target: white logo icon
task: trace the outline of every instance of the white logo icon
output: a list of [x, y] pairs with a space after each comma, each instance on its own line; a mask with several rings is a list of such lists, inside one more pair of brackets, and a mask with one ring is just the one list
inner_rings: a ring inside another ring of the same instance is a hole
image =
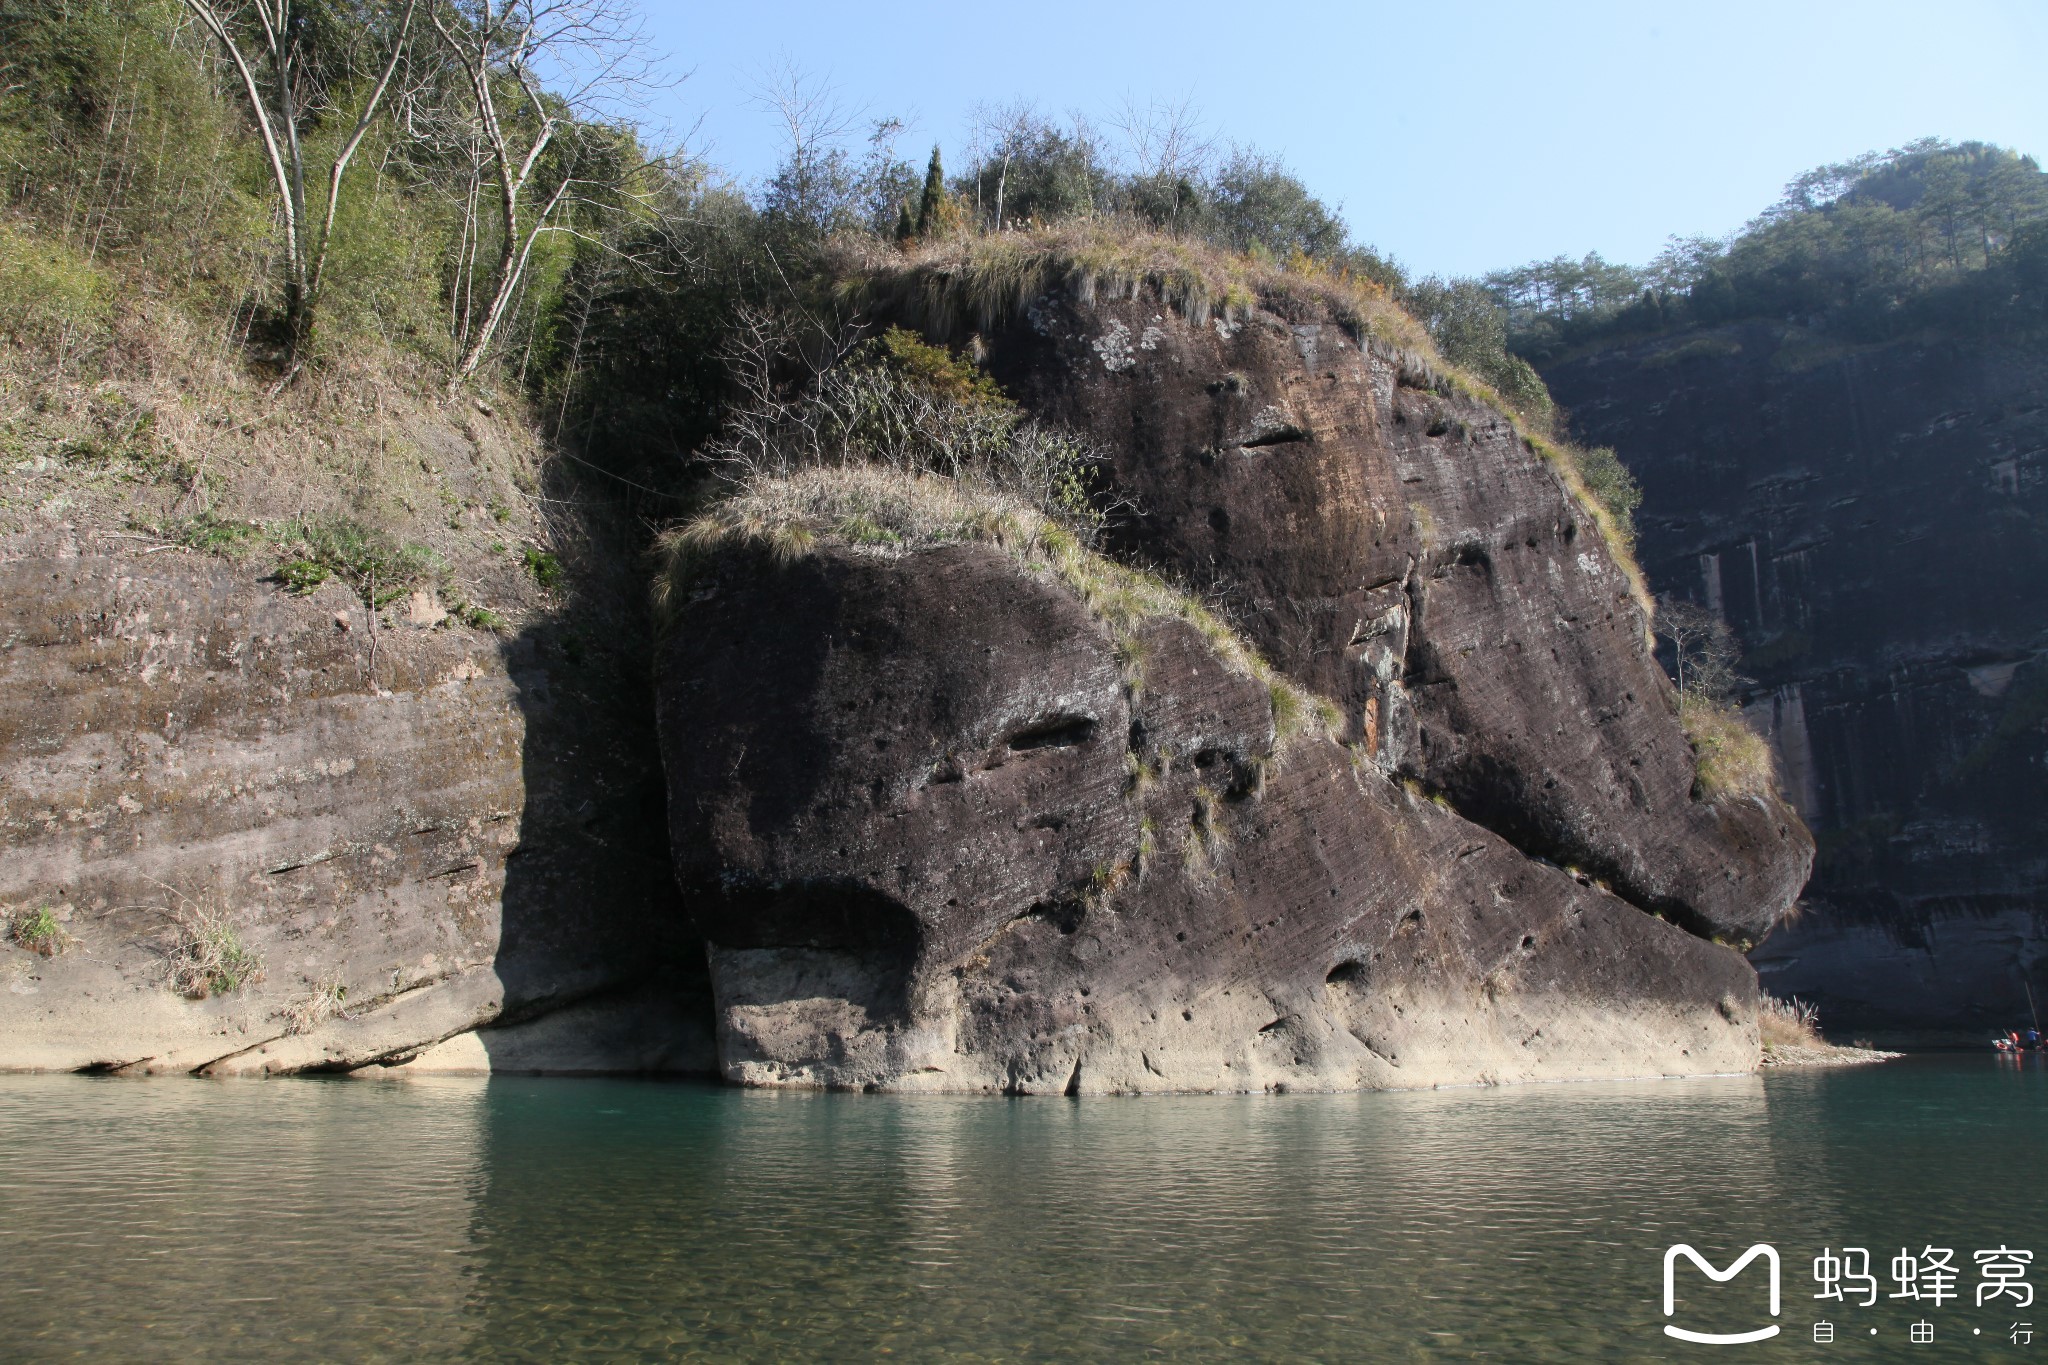
[[[1761, 1257], [1769, 1266], [1769, 1307], [1772, 1318], [1780, 1314], [1780, 1263], [1778, 1253], [1768, 1244], [1754, 1244], [1725, 1270], [1717, 1270], [1690, 1245], [1676, 1244], [1668, 1247], [1663, 1259], [1663, 1311], [1668, 1318], [1675, 1310], [1674, 1265], [1681, 1255], [1688, 1259], [1713, 1282], [1724, 1283], [1732, 1279], [1753, 1261]], [[1663, 1329], [1667, 1336], [1694, 1343], [1720, 1345], [1756, 1342], [1777, 1336], [1781, 1328], [1776, 1324], [1746, 1332], [1717, 1334], [1691, 1331], [1667, 1323]]]

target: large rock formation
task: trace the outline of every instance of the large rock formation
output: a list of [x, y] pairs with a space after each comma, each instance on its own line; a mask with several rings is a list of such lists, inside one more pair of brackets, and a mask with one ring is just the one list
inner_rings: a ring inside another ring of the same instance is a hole
[[1626, 899], [1714, 935], [1757, 936], [1789, 906], [1807, 877], [1812, 844], [1796, 818], [1775, 799], [1695, 800], [1693, 760], [1625, 574], [1557, 476], [1502, 415], [1324, 320], [1285, 321], [1271, 312], [1200, 328], [1142, 302], [1083, 309], [1048, 298], [992, 342], [991, 366], [1032, 408], [1095, 434], [1114, 453], [1114, 485], [1138, 511], [1115, 532], [1113, 548], [1229, 595], [1254, 643], [1288, 674], [1343, 705], [1350, 732], [1385, 769], [1418, 778], [1468, 817], [1532, 852], [1607, 880]]
[[661, 655], [660, 718], [677, 865], [710, 956], [723, 1072], [744, 1083], [1045, 1091], [1346, 1087], [1747, 1069], [1756, 1059], [1753, 974], [1701, 934], [1761, 932], [1792, 902], [1811, 858], [1806, 833], [1782, 802], [1696, 798], [1693, 765], [1623, 572], [1540, 456], [1493, 410], [1432, 385], [1334, 325], [1272, 316], [1202, 327], [1143, 301], [1084, 307], [1054, 293], [988, 342], [992, 369], [1040, 413], [1092, 431], [1114, 451], [1114, 483], [1139, 509], [1110, 547], [1233, 594], [1245, 630], [1290, 678], [1341, 702], [1341, 735], [1278, 736], [1274, 697], [1182, 622], [1162, 617], [1119, 639], [1061, 582], [992, 547], [821, 546], [790, 564], [736, 545], [694, 582]]
[[1320, 736], [1278, 746], [1268, 688], [1229, 670], [1196, 632], [1176, 620], [1151, 622], [1122, 653], [1138, 662], [1127, 689], [1116, 643], [1070, 592], [982, 546], [886, 555], [830, 547], [784, 569], [761, 553], [735, 553], [695, 593], [664, 653], [663, 726], [679, 867], [708, 940], [724, 1074], [743, 1083], [1056, 1093], [1376, 1086], [1748, 1069], [1756, 1057], [1754, 977], [1739, 958], [1519, 852]]
[[1918, 337], [1883, 346], [1851, 345], [1783, 323], [1757, 322], [1607, 346], [1548, 366], [1544, 375], [1584, 440], [1615, 446], [1646, 489], [1641, 521], [1645, 565], [1659, 592], [1713, 606], [1747, 646], [1742, 670], [1756, 680], [1749, 713], [1773, 736], [1790, 792], [1822, 843], [1807, 914], [1773, 934], [1755, 955], [1770, 988], [1818, 1002], [1825, 1023], [1846, 1030], [1973, 1031], [2025, 1021], [2048, 996], [2043, 888], [2048, 886], [2048, 598], [2048, 475], [2048, 349], [2014, 343]]
[[[509, 642], [450, 624], [428, 598], [388, 611], [381, 629], [354, 594], [331, 582], [309, 598], [289, 596], [254, 567], [179, 550], [153, 552], [115, 537], [58, 533], [12, 537], [0, 555], [0, 906], [17, 915], [48, 907], [73, 942], [53, 957], [0, 943], [0, 1067], [262, 1073], [403, 1063], [460, 1034], [425, 1064], [565, 1070], [704, 1066], [701, 996], [661, 969], [660, 927], [676, 917], [660, 835], [660, 779], [644, 759], [646, 720], [599, 657], [583, 667], [562, 655], [563, 634], [538, 627]], [[187, 990], [204, 938], [227, 935], [260, 965], [254, 979], [217, 994]]]

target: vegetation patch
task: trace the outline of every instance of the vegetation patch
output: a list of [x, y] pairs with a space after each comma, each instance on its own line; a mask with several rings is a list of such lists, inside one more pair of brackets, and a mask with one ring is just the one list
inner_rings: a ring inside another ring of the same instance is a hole
[[1680, 694], [1680, 717], [1682, 728], [1696, 755], [1696, 796], [1707, 800], [1731, 797], [1772, 797], [1777, 789], [1775, 766], [1769, 745], [1744, 722], [1740, 710], [1732, 704], [1704, 696]]
[[298, 1036], [311, 1033], [327, 1020], [334, 1018], [350, 1019], [346, 1006], [348, 989], [338, 976], [328, 976], [313, 984], [307, 992], [293, 1000], [281, 1012], [287, 1035]]
[[243, 942], [226, 911], [201, 904], [189, 904], [175, 922], [169, 962], [172, 986], [180, 994], [193, 1001], [230, 993], [261, 979], [264, 964]]
[[444, 588], [441, 597], [452, 618], [473, 629], [494, 633], [502, 633], [508, 626], [507, 620], [500, 614], [485, 607], [470, 602], [459, 593]]
[[1385, 284], [1344, 266], [1298, 252], [1283, 262], [1267, 254], [1240, 253], [1198, 239], [1167, 235], [1135, 217], [1101, 217], [1023, 231], [933, 239], [903, 251], [851, 238], [839, 240], [830, 268], [839, 276], [839, 296], [853, 306], [872, 307], [914, 323], [931, 335], [950, 338], [993, 330], [1057, 287], [1083, 303], [1153, 297], [1200, 326], [1214, 319], [1238, 320], [1260, 306], [1297, 321], [1320, 315], [1343, 326], [1361, 343], [1371, 339], [1442, 362], [1426, 330], [1396, 302]]
[[376, 609], [431, 583], [446, 566], [440, 555], [422, 545], [398, 543], [384, 533], [345, 517], [287, 523], [274, 530], [272, 539], [286, 557], [277, 575], [294, 592], [309, 592], [331, 576], [347, 584], [366, 605]]
[[1817, 1007], [1796, 998], [1786, 1000], [1763, 994], [1759, 1001], [1758, 1017], [1761, 1040], [1765, 1048], [1819, 1048], [1827, 1046], [1819, 1031]]
[[8, 936], [11, 941], [25, 950], [45, 956], [57, 956], [76, 941], [66, 929], [51, 907], [47, 905], [16, 913], [8, 924]]
[[564, 570], [561, 560], [553, 553], [529, 547], [522, 551], [523, 563], [536, 584], [544, 590], [553, 591], [560, 587], [564, 579]]
[[0, 220], [0, 334], [16, 341], [71, 342], [103, 332], [111, 318], [114, 290], [110, 278], [82, 253], [64, 242], [32, 235]]
[[262, 521], [222, 518], [208, 511], [163, 529], [162, 533], [172, 542], [194, 550], [236, 560], [245, 559], [271, 541], [270, 530]]

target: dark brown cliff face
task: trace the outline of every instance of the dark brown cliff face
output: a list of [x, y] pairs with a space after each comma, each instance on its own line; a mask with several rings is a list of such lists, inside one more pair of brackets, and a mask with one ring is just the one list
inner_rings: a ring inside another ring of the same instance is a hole
[[1708, 933], [1757, 937], [1791, 906], [1809, 870], [1812, 844], [1792, 810], [1774, 799], [1695, 799], [1693, 759], [1678, 727], [1672, 690], [1646, 644], [1644, 620], [1620, 568], [1553, 472], [1490, 407], [1414, 385], [1426, 382], [1327, 322], [1288, 323], [1270, 314], [1200, 326], [1142, 301], [1079, 307], [1056, 296], [1038, 300], [1017, 324], [987, 339], [994, 373], [1034, 411], [1093, 433], [1114, 456], [1113, 485], [1136, 509], [1112, 531], [1112, 549], [1223, 595], [1255, 644], [1292, 677], [1343, 705], [1348, 733], [1386, 771], [1416, 777], [1467, 816], [1524, 849], [1607, 880], [1623, 898]]
[[824, 546], [789, 566], [736, 549], [695, 585], [663, 650], [660, 718], [678, 870], [709, 948], [724, 1074], [743, 1083], [1056, 1093], [1376, 1086], [1748, 1069], [1755, 1061], [1754, 978], [1741, 959], [1517, 851], [1496, 836], [1412, 793], [1338, 742], [1308, 735], [1280, 745], [1267, 687], [1230, 669], [1187, 624], [1156, 618], [1120, 648], [1068, 590], [984, 546], [895, 551]]
[[1806, 915], [1772, 935], [1755, 956], [1768, 985], [1819, 1003], [1825, 1023], [1843, 1029], [1977, 1030], [2032, 1019], [2030, 1000], [2048, 1003], [2044, 887], [2048, 887], [2048, 691], [2042, 651], [2048, 648], [2048, 474], [2048, 351], [2031, 344], [1912, 339], [1885, 346], [1851, 346], [1784, 324], [1755, 323], [1611, 346], [1549, 367], [1545, 376], [1585, 440], [1615, 446], [1643, 484], [1643, 561], [1658, 592], [1715, 606], [1743, 639], [1752, 715], [1772, 731], [1791, 793], [1822, 843]]

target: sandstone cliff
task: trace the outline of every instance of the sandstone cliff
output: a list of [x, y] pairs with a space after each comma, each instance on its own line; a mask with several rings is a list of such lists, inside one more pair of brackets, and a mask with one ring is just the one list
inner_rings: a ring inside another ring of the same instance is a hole
[[1822, 844], [1806, 914], [1761, 945], [1755, 957], [1773, 991], [1815, 1001], [1831, 1028], [1963, 1032], [2023, 1023], [2048, 995], [2043, 963], [2042, 888], [2048, 884], [2048, 679], [2042, 671], [2048, 619], [2040, 589], [2048, 579], [2048, 481], [2046, 477], [2048, 356], [2038, 344], [1916, 337], [1885, 345], [1849, 345], [1802, 327], [1756, 322], [1606, 346], [1547, 366], [1545, 376], [1584, 439], [1615, 446], [1642, 482], [1644, 563], [1658, 590], [1720, 611], [1747, 646], [1742, 669], [1756, 680], [1749, 713], [1773, 736], [1790, 793]]
[[[0, 1067], [232, 1073], [356, 1068], [374, 1063], [550, 1070], [691, 1069], [708, 1065], [700, 956], [662, 938], [677, 910], [661, 829], [662, 778], [651, 760], [638, 576], [615, 517], [587, 491], [546, 475], [516, 424], [408, 405], [382, 431], [360, 413], [271, 408], [262, 432], [181, 428], [176, 398], [134, 386], [121, 401], [162, 415], [160, 442], [227, 471], [217, 494], [272, 529], [368, 509], [437, 558], [442, 590], [365, 594], [339, 575], [301, 595], [277, 580], [278, 557], [251, 522], [188, 521], [187, 480], [160, 478], [134, 450], [89, 463], [55, 440], [9, 472], [0, 536], [0, 876]], [[520, 556], [557, 549], [570, 565], [544, 590]], [[44, 913], [57, 928], [39, 952], [25, 926]], [[254, 547], [234, 556], [207, 552], [221, 541]], [[340, 454], [322, 465], [314, 431]]]
[[[677, 869], [710, 955], [722, 1072], [743, 1083], [1066, 1092], [1373, 1086], [1746, 1069], [1756, 1060], [1754, 975], [1706, 933], [1760, 933], [1788, 908], [1805, 876], [1812, 845], [1791, 809], [1770, 797], [1704, 799], [1626, 574], [1546, 460], [1499, 413], [1333, 320], [1254, 309], [1230, 318], [1191, 316], [1148, 295], [1102, 302], [1054, 285], [982, 335], [992, 372], [1037, 412], [1094, 433], [1112, 453], [1111, 491], [1135, 509], [1105, 548], [1219, 592], [1277, 675], [1262, 679], [1253, 653], [1153, 596], [1137, 608], [1113, 564], [971, 517], [938, 534], [837, 535], [828, 516], [777, 542], [749, 510], [720, 547], [678, 569], [676, 616], [660, 656], [660, 717]], [[1330, 699], [1328, 720], [1299, 717], [1309, 694]], [[946, 287], [925, 279], [894, 296], [930, 299]]]
[[[1122, 507], [1097, 555], [1043, 519], [844, 470], [819, 476], [822, 498], [874, 494], [862, 513], [776, 540], [773, 510], [679, 566], [651, 698], [633, 526], [617, 507], [539, 459], [510, 425], [420, 405], [365, 422], [354, 408], [189, 423], [161, 438], [185, 454], [169, 478], [154, 446], [84, 460], [54, 436], [13, 473], [0, 530], [1, 804], [0, 1065], [218, 1074], [377, 1069], [718, 1070], [743, 1083], [1071, 1092], [1376, 1086], [1748, 1069], [1756, 1060], [1755, 975], [1720, 938], [1758, 933], [1791, 904], [1811, 846], [1780, 802], [1701, 792], [1629, 576], [1556, 466], [1494, 409], [1333, 313], [1274, 298], [1212, 317], [1139, 290], [1094, 301], [1055, 283], [983, 331], [990, 370], [1043, 418], [1087, 431], [1111, 454], [1101, 495]], [[439, 567], [406, 595], [276, 562], [306, 527], [370, 516]], [[195, 462], [228, 469], [210, 496], [247, 520], [190, 517]], [[875, 525], [938, 495], [951, 529]], [[1151, 564], [1221, 604], [1220, 617], [1139, 566]], [[178, 422], [176, 400], [147, 391], [123, 398]]]

